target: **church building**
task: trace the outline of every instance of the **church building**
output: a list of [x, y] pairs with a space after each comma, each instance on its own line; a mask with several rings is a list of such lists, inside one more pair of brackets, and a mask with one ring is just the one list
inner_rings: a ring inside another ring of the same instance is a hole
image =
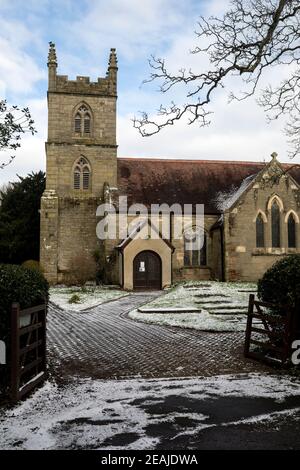
[[[41, 201], [41, 264], [44, 274], [51, 284], [64, 283], [72, 276], [72, 270], [81, 268], [73, 261], [81, 256], [93, 265], [96, 252], [106, 282], [119, 285], [125, 289], [160, 289], [183, 280], [257, 281], [276, 260], [293, 253], [300, 253], [300, 169], [297, 165], [280, 163], [275, 152], [268, 163], [240, 161], [225, 161], [118, 157], [116, 140], [117, 60], [115, 49], [111, 49], [106, 76], [93, 83], [88, 77], [80, 76], [70, 81], [66, 75], [57, 75], [57, 58], [54, 44], [50, 43], [48, 62], [48, 136], [46, 144], [47, 167], [46, 172], [46, 188]], [[153, 204], [173, 206], [204, 204], [203, 227], [196, 227], [195, 215], [190, 213], [181, 237], [174, 237], [175, 216], [172, 211], [161, 216], [169, 225], [167, 238], [161, 231], [162, 218], [155, 228], [147, 218], [134, 230], [128, 228], [124, 236], [106, 239], [101, 241], [95, 232], [100, 219], [96, 210], [103, 203], [112, 205], [119, 213], [119, 196], [127, 197], [128, 206], [142, 204], [148, 208]], [[200, 249], [190, 249], [190, 232], [202, 230], [203, 243]], [[149, 236], [154, 230], [156, 237]]]

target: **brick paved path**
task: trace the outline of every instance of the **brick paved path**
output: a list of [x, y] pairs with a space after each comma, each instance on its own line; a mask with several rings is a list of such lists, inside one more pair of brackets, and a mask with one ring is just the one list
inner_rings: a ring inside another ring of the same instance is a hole
[[48, 341], [50, 370], [59, 378], [64, 379], [76, 375], [97, 378], [116, 378], [136, 376], [147, 377], [206, 376], [227, 373], [262, 371], [265, 367], [257, 363], [244, 359], [242, 353], [244, 333], [216, 333], [141, 323], [128, 318], [127, 313], [140, 305], [148, 303], [156, 294], [151, 294], [133, 294], [115, 301], [101, 305], [88, 311], [78, 313], [63, 311], [54, 306], [50, 307], [48, 319]]

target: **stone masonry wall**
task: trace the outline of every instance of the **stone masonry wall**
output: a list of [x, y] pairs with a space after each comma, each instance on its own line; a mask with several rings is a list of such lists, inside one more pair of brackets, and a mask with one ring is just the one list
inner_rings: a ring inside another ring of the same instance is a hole
[[[278, 163], [274, 162], [272, 166], [261, 177], [250, 190], [246, 191], [236, 205], [225, 213], [225, 220], [224, 224], [226, 280], [233, 281], [257, 281], [271, 265], [282, 257], [290, 253], [300, 253], [300, 231], [298, 222], [296, 225], [297, 249], [288, 248], [287, 225], [285, 218], [287, 213], [292, 209], [300, 218], [300, 193], [299, 186], [295, 184], [287, 174], [283, 174], [276, 182], [269, 180], [269, 175], [273, 173]], [[276, 194], [281, 200], [283, 204], [283, 209], [281, 213], [281, 248], [272, 248], [271, 237], [271, 212], [268, 208], [268, 201]], [[259, 210], [263, 211], [267, 218], [267, 222], [264, 224], [265, 234], [265, 248], [256, 248], [256, 218]]]

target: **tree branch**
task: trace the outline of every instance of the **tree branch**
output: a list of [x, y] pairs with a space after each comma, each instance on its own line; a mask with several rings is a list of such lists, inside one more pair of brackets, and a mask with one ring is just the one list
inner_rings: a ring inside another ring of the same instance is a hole
[[[296, 67], [300, 65], [300, 2], [296, 0], [232, 0], [231, 7], [222, 18], [212, 17], [206, 19], [201, 16], [196, 34], [199, 44], [192, 49], [191, 54], [203, 54], [207, 56], [211, 67], [207, 70], [197, 73], [181, 68], [176, 74], [169, 72], [165, 59], [151, 57], [149, 63], [152, 71], [149, 78], [143, 83], [158, 82], [160, 92], [166, 95], [179, 87], [185, 89], [186, 103], [176, 104], [172, 101], [169, 106], [160, 106], [156, 117], [150, 118], [148, 113], [142, 111], [139, 118], [133, 118], [133, 124], [143, 136], [149, 136], [157, 133], [166, 126], [173, 125], [185, 115], [189, 116], [188, 125], [198, 121], [201, 127], [210, 124], [206, 117], [212, 113], [208, 108], [218, 88], [225, 86], [226, 79], [232, 76], [240, 76], [246, 89], [238, 97], [231, 91], [229, 99], [244, 100], [256, 93], [265, 72], [268, 68], [290, 64]], [[299, 70], [289, 77], [274, 90], [269, 87], [262, 92], [259, 103], [267, 111], [269, 119], [277, 119], [280, 114], [291, 114], [291, 109], [299, 109]], [[299, 119], [294, 115], [286, 130], [289, 136], [298, 130]], [[298, 147], [296, 154], [300, 152]]]
[[[34, 126], [34, 122], [28, 108], [23, 108], [21, 109], [17, 106], [11, 106], [9, 109], [5, 100], [0, 100], [0, 151], [16, 151], [21, 146], [20, 141], [22, 135], [29, 132], [33, 135], [37, 132]], [[11, 163], [15, 157], [15, 155], [8, 155], [5, 161], [0, 162], [0, 169], [2, 169]]]

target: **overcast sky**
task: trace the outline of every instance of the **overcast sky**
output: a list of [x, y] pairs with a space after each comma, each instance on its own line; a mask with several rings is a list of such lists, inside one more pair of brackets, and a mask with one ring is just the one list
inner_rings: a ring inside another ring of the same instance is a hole
[[[58, 58], [58, 73], [74, 78], [78, 75], [89, 75], [94, 80], [106, 73], [109, 49], [114, 46], [117, 50], [119, 65], [118, 100], [118, 156], [158, 157], [268, 161], [272, 152], [277, 151], [280, 161], [288, 161], [286, 139], [282, 131], [284, 123], [279, 120], [268, 125], [263, 111], [253, 99], [228, 105], [228, 96], [231, 88], [238, 92], [241, 88], [241, 83], [230, 82], [217, 96], [211, 108], [214, 113], [210, 127], [203, 129], [198, 125], [188, 126], [183, 121], [153, 137], [142, 138], [132, 126], [132, 117], [140, 111], [153, 111], [159, 107], [161, 99], [156, 86], [140, 85], [149, 74], [148, 59], [151, 54], [166, 58], [168, 65], [173, 71], [183, 66], [199, 70], [206, 65], [200, 62], [198, 56], [189, 54], [189, 50], [197, 44], [194, 33], [199, 15], [222, 14], [230, 0], [25, 0], [0, 0], [0, 96], [6, 98], [10, 103], [30, 107], [39, 134], [33, 137], [26, 136], [14, 162], [0, 172], [0, 183], [16, 179], [16, 174], [25, 175], [30, 172], [45, 168], [45, 158], [44, 143], [46, 139], [47, 109], [46, 95], [47, 87], [47, 67], [48, 41], [55, 41]], [[284, 78], [285, 70], [275, 71], [265, 77], [265, 83]], [[169, 94], [167, 100], [177, 99], [175, 95]]]

